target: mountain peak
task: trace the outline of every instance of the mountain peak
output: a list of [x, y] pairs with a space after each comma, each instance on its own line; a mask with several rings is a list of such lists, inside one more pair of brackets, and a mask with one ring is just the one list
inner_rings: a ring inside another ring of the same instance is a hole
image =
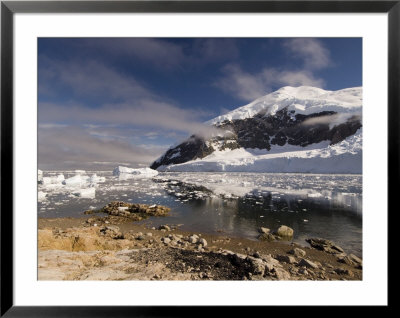
[[[358, 87], [332, 91], [309, 86], [291, 87], [287, 86], [261, 97], [250, 103], [209, 121], [207, 124], [217, 127], [221, 134], [206, 137], [193, 135], [185, 141], [168, 151], [150, 166], [154, 169], [184, 169], [205, 171], [251, 171], [249, 169], [260, 172], [264, 171], [291, 172], [307, 172], [316, 171], [313, 164], [321, 164], [321, 170], [330, 171], [329, 165], [338, 165], [335, 171], [344, 173], [361, 170], [361, 126], [362, 88]], [[292, 166], [291, 159], [283, 159], [287, 157], [300, 158], [299, 165]], [[325, 158], [332, 158], [327, 161], [323, 159], [307, 160], [314, 157]], [[346, 158], [346, 167], [340, 164], [342, 158]], [[353, 138], [358, 130], [360, 134]]]
[[235, 109], [223, 115], [217, 117], [206, 122], [206, 124], [215, 125], [224, 122], [225, 120], [232, 121], [230, 120], [250, 118], [261, 112], [267, 115], [273, 115], [278, 111], [286, 107], [295, 114], [300, 114], [307, 115], [318, 112], [325, 111], [332, 111], [340, 113], [345, 112], [361, 112], [362, 102], [362, 87], [347, 88], [335, 91], [331, 91], [311, 86], [300, 86], [296, 87], [286, 86], [278, 90], [261, 97], [248, 104]]

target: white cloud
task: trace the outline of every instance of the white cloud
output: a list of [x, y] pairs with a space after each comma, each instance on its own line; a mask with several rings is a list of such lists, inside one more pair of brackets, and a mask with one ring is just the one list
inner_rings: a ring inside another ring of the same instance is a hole
[[[183, 109], [175, 105], [166, 98], [151, 91], [133, 77], [122, 74], [113, 69], [95, 61], [77, 62], [55, 62], [44, 58], [40, 68], [43, 69], [46, 83], [51, 86], [55, 83], [73, 92], [72, 101], [59, 103], [39, 102], [39, 123], [56, 123], [60, 124], [71, 123], [75, 124], [108, 125], [112, 124], [116, 125], [127, 124], [193, 133], [209, 130], [198, 120], [206, 115], [201, 109]], [[91, 97], [95, 100], [100, 100], [98, 105], [89, 107], [85, 104], [74, 102], [73, 97], [77, 99]]]
[[67, 88], [72, 90], [75, 95], [87, 97], [103, 97], [107, 100], [114, 98], [124, 99], [139, 98], [143, 98], [156, 97], [153, 93], [133, 77], [124, 75], [118, 72], [112, 68], [94, 60], [61, 62], [52, 60], [42, 57], [39, 63], [40, 93], [44, 94], [55, 89], [61, 85], [63, 89]]
[[287, 48], [294, 57], [302, 60], [304, 64], [304, 68], [310, 70], [326, 68], [332, 64], [329, 51], [319, 40], [312, 38], [294, 38], [284, 42], [284, 47]]
[[223, 69], [224, 76], [215, 82], [215, 85], [241, 99], [245, 101], [251, 101], [269, 93], [273, 90], [274, 87], [289, 86], [300, 86], [305, 85], [321, 87], [324, 85], [324, 80], [315, 77], [312, 72], [305, 70], [280, 70], [273, 68], [266, 68], [257, 73], [249, 73], [243, 70], [237, 65], [228, 65]]
[[231, 38], [204, 38], [200, 39], [196, 39], [193, 43], [192, 52], [188, 57], [188, 61], [194, 64], [201, 63], [199, 64], [210, 63], [215, 61], [226, 60], [230, 60], [238, 57], [240, 53], [237, 44], [236, 40]]
[[316, 76], [315, 71], [332, 65], [329, 51], [318, 39], [310, 38], [296, 38], [283, 41], [283, 47], [287, 49], [292, 57], [302, 61], [302, 65], [297, 69], [280, 69], [272, 67], [266, 67], [255, 73], [250, 73], [245, 71], [238, 65], [226, 65], [223, 69], [224, 76], [215, 82], [216, 86], [233, 95], [245, 101], [251, 101], [264, 95], [269, 93], [273, 90], [285, 86], [307, 86], [324, 87], [325, 83], [323, 79]]

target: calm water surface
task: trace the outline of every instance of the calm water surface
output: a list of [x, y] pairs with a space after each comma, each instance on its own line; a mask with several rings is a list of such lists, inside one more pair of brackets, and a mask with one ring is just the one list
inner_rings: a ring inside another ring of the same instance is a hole
[[[322, 175], [300, 174], [244, 173], [160, 173], [156, 178], [134, 179], [126, 179], [113, 176], [110, 172], [95, 172], [99, 176], [105, 176], [106, 182], [81, 185], [82, 188], [94, 186], [96, 190], [94, 198], [83, 198], [73, 194], [77, 189], [59, 184], [39, 185], [39, 191], [46, 193], [46, 198], [38, 203], [38, 217], [72, 217], [81, 216], [86, 209], [100, 208], [112, 200], [118, 200], [135, 203], [160, 204], [171, 208], [170, 216], [159, 218], [151, 218], [142, 222], [150, 225], [171, 224], [181, 224], [182, 229], [191, 231], [224, 234], [252, 239], [256, 239], [258, 235], [257, 229], [262, 226], [273, 229], [280, 225], [287, 225], [294, 229], [294, 241], [305, 246], [305, 237], [321, 237], [333, 240], [347, 251], [361, 255], [362, 249], [362, 175]], [[63, 173], [67, 179], [75, 174], [70, 172], [44, 172], [45, 177]]]

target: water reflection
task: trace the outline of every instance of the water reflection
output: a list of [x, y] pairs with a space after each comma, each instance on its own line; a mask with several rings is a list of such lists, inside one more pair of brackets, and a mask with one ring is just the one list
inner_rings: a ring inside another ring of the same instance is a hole
[[315, 236], [331, 239], [346, 249], [360, 254], [362, 247], [362, 176], [342, 175], [267, 174], [241, 173], [175, 173], [161, 174], [156, 178], [125, 180], [106, 174], [97, 174], [106, 176], [106, 182], [96, 186], [96, 199], [77, 198], [62, 187], [39, 188], [47, 194], [46, 200], [38, 203], [38, 212], [41, 217], [81, 216], [84, 210], [101, 207], [113, 200], [118, 200], [130, 202], [166, 205], [171, 208], [170, 216], [163, 218], [152, 218], [143, 222], [156, 226], [162, 224], [183, 224], [182, 228], [191, 231], [228, 234], [256, 240], [258, 228], [262, 226], [273, 229], [283, 224], [292, 227], [295, 232], [294, 240], [303, 245], [305, 238]]

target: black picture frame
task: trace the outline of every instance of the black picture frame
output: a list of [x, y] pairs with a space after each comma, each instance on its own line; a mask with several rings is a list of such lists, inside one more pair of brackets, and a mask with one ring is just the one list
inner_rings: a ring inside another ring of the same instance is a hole
[[[388, 200], [389, 212], [397, 195], [397, 189], [399, 185], [399, 155], [400, 129], [399, 123], [400, 87], [400, 1], [365, 1], [358, 1], [1, 1], [1, 189], [1, 316], [11, 317], [108, 317], [149, 316], [190, 316], [194, 314], [203, 314], [206, 308], [180, 307], [132, 307], [128, 306], [118, 307], [110, 306], [78, 307], [74, 306], [60, 307], [46, 307], [37, 306], [33, 307], [15, 306], [13, 300], [13, 179], [13, 17], [15, 13], [113, 13], [130, 12], [143, 13], [147, 12], [158, 13], [244, 12], [249, 13], [261, 12], [282, 13], [388, 13], [388, 19], [388, 119], [388, 150], [388, 177], [389, 183]], [[390, 285], [389, 277], [381, 277], [387, 280]], [[297, 314], [303, 310], [296, 309]]]

